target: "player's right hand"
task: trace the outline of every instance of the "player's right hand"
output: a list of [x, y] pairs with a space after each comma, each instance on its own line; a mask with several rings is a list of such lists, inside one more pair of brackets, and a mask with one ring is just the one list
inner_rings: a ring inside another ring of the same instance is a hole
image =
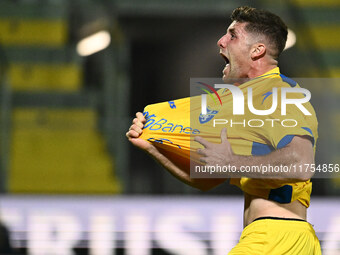
[[136, 118], [133, 119], [132, 124], [129, 129], [129, 130], [126, 134], [126, 135], [128, 139], [133, 138], [137, 138], [142, 134], [142, 130], [144, 126], [145, 122], [146, 124], [146, 120], [145, 118], [141, 112], [137, 112], [136, 114]]
[[149, 151], [153, 146], [150, 143], [138, 137], [142, 136], [141, 135], [143, 131], [144, 125], [146, 122], [146, 120], [144, 116], [141, 112], [137, 112], [136, 114], [136, 118], [133, 119], [132, 124], [129, 129], [129, 130], [126, 134], [126, 136], [131, 143], [135, 146], [141, 149]]

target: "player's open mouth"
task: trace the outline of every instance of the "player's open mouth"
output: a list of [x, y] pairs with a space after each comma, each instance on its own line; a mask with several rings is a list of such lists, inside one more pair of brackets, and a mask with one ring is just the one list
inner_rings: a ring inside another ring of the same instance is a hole
[[220, 53], [220, 54], [225, 61], [227, 66], [228, 63], [229, 65], [229, 60], [224, 54]]

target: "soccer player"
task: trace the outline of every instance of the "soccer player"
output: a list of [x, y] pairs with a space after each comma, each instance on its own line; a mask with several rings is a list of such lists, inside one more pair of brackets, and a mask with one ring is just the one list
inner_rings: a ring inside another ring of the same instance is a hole
[[[302, 171], [292, 172], [267, 172], [265, 178], [261, 178], [257, 173], [243, 173], [237, 178], [231, 178], [230, 183], [238, 186], [243, 190], [245, 199], [244, 214], [244, 228], [239, 243], [233, 248], [229, 254], [297, 254], [302, 255], [321, 254], [320, 245], [312, 226], [306, 221], [311, 191], [311, 181], [312, 173], [305, 167]], [[294, 81], [280, 74], [278, 63], [278, 57], [283, 50], [287, 39], [287, 27], [279, 17], [269, 12], [249, 7], [239, 7], [233, 11], [231, 16], [232, 22], [227, 31], [218, 41], [220, 53], [227, 63], [223, 71], [223, 80], [243, 78], [249, 81], [265, 77], [274, 77], [275, 84], [279, 87], [293, 87], [298, 86]], [[226, 128], [221, 130], [221, 144], [211, 143], [199, 136], [194, 139], [204, 147], [197, 152], [202, 155], [201, 161], [209, 165], [235, 165], [238, 169], [242, 166], [258, 166], [262, 165], [281, 166], [287, 166], [292, 165], [302, 167], [314, 163], [314, 155], [317, 136], [317, 122], [313, 108], [308, 102], [306, 108], [313, 114], [306, 122], [306, 126], [300, 127], [287, 131], [282, 128], [265, 130], [264, 139], [267, 143], [254, 142], [250, 144], [249, 155], [237, 155], [228, 140]], [[177, 178], [194, 187], [204, 190], [208, 190], [226, 181], [229, 178], [205, 178], [197, 179], [190, 178], [189, 172], [179, 167], [175, 164], [153, 144], [139, 138], [143, 132], [144, 125], [146, 121], [142, 113], [138, 112], [126, 136], [133, 145], [145, 151], [154, 158], [166, 169]], [[257, 86], [261, 87], [264, 83], [259, 82]], [[295, 113], [301, 117], [301, 113]]]

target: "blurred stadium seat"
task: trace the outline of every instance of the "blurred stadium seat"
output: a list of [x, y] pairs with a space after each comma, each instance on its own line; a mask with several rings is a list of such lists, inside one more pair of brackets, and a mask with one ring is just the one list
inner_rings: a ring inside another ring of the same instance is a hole
[[336, 31], [340, 31], [340, 18], [339, 14], [340, 2], [335, 0], [318, 1], [296, 0], [291, 1], [297, 10], [299, 15], [300, 15], [299, 20], [304, 22], [297, 28], [299, 29], [298, 34], [304, 36], [303, 40], [298, 40], [297, 43], [301, 50], [309, 50], [318, 52], [320, 60], [319, 66], [322, 70], [317, 72], [314, 70], [308, 73], [309, 77], [316, 77], [320, 76], [327, 77], [340, 77], [340, 34]]
[[84, 67], [83, 58], [77, 55], [74, 45], [70, 42], [69, 5], [64, 1], [1, 1], [0, 6], [0, 43], [8, 64], [8, 80], [14, 98], [11, 125], [10, 160], [8, 178], [8, 191], [14, 193], [20, 192], [35, 193], [121, 193], [121, 185], [114, 173], [114, 162], [108, 148], [106, 140], [98, 129], [100, 117], [97, 107], [94, 103], [82, 100], [80, 105], [73, 101], [73, 97], [82, 97], [84, 90]]
[[15, 193], [19, 192], [38, 193], [115, 193], [120, 192], [120, 184], [112, 172], [114, 162], [108, 154], [106, 150], [106, 145], [103, 138], [98, 132], [96, 128], [97, 122], [97, 116], [94, 110], [88, 109], [25, 109], [15, 108], [13, 115], [12, 127], [11, 160], [11, 170], [9, 178], [9, 191]]

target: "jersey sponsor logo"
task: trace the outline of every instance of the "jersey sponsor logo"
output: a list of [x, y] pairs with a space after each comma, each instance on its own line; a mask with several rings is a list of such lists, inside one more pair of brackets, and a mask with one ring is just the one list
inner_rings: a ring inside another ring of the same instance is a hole
[[165, 118], [157, 119], [155, 114], [151, 114], [148, 112], [144, 112], [144, 115], [146, 119], [147, 120], [145, 124], [144, 129], [148, 129], [152, 131], [159, 131], [167, 133], [178, 133], [191, 134], [196, 135], [194, 134], [198, 134], [201, 132], [197, 129], [194, 129], [188, 126], [187, 127], [180, 124], [172, 123], [166, 119]]

